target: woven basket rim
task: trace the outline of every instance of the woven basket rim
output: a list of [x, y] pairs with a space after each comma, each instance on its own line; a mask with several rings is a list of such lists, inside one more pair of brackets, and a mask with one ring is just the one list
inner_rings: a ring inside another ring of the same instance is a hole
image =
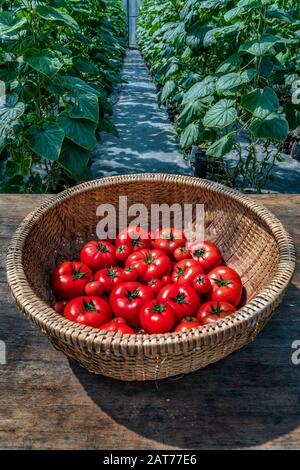
[[[107, 177], [86, 182], [73, 187], [50, 197], [27, 216], [19, 226], [12, 238], [7, 254], [6, 267], [8, 284], [19, 308], [44, 332], [60, 337], [65, 341], [70, 341], [74, 333], [91, 349], [119, 352], [124, 351], [149, 353], [153, 346], [173, 348], [174, 351], [186, 343], [191, 347], [202, 342], [206, 342], [208, 337], [212, 341], [223, 332], [230, 335], [230, 331], [239, 328], [242, 332], [258, 320], [263, 314], [266, 308], [270, 307], [284, 292], [294, 273], [296, 260], [294, 243], [292, 238], [280, 221], [267, 209], [263, 205], [252, 200], [235, 190], [218, 183], [194, 177], [161, 173], [142, 173]], [[270, 230], [276, 241], [279, 251], [279, 259], [276, 272], [270, 283], [248, 303], [233, 314], [212, 324], [193, 329], [188, 332], [170, 333], [152, 335], [146, 334], [131, 334], [109, 333], [69, 321], [58, 314], [47, 304], [36, 295], [29, 285], [22, 263], [22, 254], [24, 243], [32, 228], [38, 221], [50, 208], [79, 194], [102, 187], [127, 183], [138, 182], [182, 183], [203, 188], [213, 192], [226, 194], [226, 196], [237, 201], [261, 219]]]

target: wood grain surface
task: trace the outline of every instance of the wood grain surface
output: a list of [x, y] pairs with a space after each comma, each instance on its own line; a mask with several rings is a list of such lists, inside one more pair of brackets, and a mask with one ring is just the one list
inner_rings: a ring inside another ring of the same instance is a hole
[[[297, 367], [291, 362], [293, 340], [300, 340], [300, 275], [299, 264], [292, 283], [284, 300], [267, 326], [255, 341], [222, 361], [195, 373], [176, 379], [161, 381], [157, 383], [126, 383], [90, 374], [53, 348], [45, 336], [21, 315], [11, 297], [6, 284], [5, 263], [6, 249], [12, 234], [21, 220], [48, 196], [32, 195], [0, 195], [0, 316], [0, 341], [4, 341], [6, 346], [6, 364], [0, 364], [0, 449], [123, 449], [236, 448], [292, 449], [300, 448], [300, 363]], [[264, 195], [254, 197], [274, 212], [286, 226], [294, 238], [299, 253], [300, 243], [300, 195]]]

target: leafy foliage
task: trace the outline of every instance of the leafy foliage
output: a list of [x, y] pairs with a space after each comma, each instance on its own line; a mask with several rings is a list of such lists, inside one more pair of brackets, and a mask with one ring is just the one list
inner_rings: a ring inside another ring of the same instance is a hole
[[281, 144], [292, 137], [299, 126], [300, 106], [291, 100], [293, 84], [300, 80], [300, 13], [292, 0], [144, 0], [138, 24], [138, 40], [140, 48], [155, 80], [161, 89], [160, 100], [177, 116], [176, 127], [183, 153], [187, 154], [192, 145], [199, 145], [206, 153], [212, 178], [243, 190], [250, 187], [260, 191], [267, 181], [272, 178], [272, 170], [276, 161], [281, 159]]
[[0, 2], [0, 80], [5, 81], [6, 99], [0, 103], [0, 145], [1, 191], [30, 192], [57, 191], [87, 177], [90, 154], [101, 132], [116, 134], [116, 130], [110, 122], [111, 108], [108, 98], [114, 86], [120, 83], [119, 72], [126, 43], [126, 31], [125, 14], [121, 0], [45, 0], [41, 1], [16, 0]]

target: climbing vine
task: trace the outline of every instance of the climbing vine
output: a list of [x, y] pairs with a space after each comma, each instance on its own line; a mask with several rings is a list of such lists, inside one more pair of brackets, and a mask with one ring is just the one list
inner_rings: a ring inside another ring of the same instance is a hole
[[108, 97], [114, 86], [120, 83], [119, 71], [127, 41], [126, 34], [125, 13], [120, 0], [75, 0], [71, 1], [57, 0], [42, 1], [22, 0], [0, 1], [0, 44], [1, 50], [0, 79], [4, 85], [6, 97], [2, 97], [0, 108], [0, 140], [1, 190], [7, 192], [54, 192], [89, 177], [88, 166], [92, 150], [102, 132], [117, 134], [117, 130], [110, 121], [112, 110]]
[[282, 159], [282, 143], [293, 139], [298, 132], [300, 121], [300, 105], [292, 100], [293, 88], [300, 80], [300, 13], [292, 0], [241, 0], [237, 1], [223, 0], [144, 0], [138, 27], [138, 42], [144, 57], [159, 88], [159, 101], [175, 114], [176, 130], [180, 139], [180, 147], [187, 156], [192, 146], [197, 146], [206, 155], [210, 177], [243, 190], [254, 189], [259, 192], [271, 179], [275, 163]]

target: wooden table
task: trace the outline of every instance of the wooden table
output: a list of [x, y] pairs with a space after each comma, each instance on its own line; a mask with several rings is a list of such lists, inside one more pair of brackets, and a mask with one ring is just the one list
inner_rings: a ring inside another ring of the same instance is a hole
[[[45, 336], [20, 314], [8, 292], [4, 264], [6, 248], [12, 234], [23, 217], [46, 197], [35, 195], [0, 195], [1, 259], [0, 270], [0, 295], [1, 303], [0, 340], [5, 341], [7, 350], [7, 365], [0, 365], [0, 447], [19, 449], [160, 449], [183, 448], [300, 448], [300, 365], [293, 365], [291, 360], [292, 350], [291, 345], [294, 340], [300, 340], [300, 272], [299, 267], [284, 301], [271, 321], [254, 342], [220, 362], [212, 365], [203, 370], [176, 380], [165, 380], [158, 383], [124, 383], [88, 373], [53, 348]], [[300, 195], [254, 196], [273, 211], [285, 224], [294, 237], [299, 249], [300, 241]]]

